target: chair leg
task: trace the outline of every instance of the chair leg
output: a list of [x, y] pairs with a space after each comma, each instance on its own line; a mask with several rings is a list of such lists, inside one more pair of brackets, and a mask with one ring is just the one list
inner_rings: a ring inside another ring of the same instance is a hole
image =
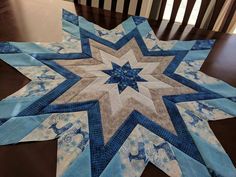
[[80, 0], [74, 0], [74, 3], [79, 4], [80, 4]]

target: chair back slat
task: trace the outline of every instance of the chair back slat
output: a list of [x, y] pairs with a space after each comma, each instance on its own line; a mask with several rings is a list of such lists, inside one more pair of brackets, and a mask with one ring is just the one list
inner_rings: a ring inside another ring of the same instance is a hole
[[167, 0], [162, 0], [160, 7], [160, 10], [158, 16], [158, 21], [161, 21], [163, 18], [164, 13], [166, 6]]
[[148, 18], [152, 19], [156, 19], [157, 18], [157, 14], [160, 6], [161, 6], [162, 0], [158, 1], [153, 1], [152, 4]]
[[226, 0], [216, 0], [216, 2], [214, 6], [212, 16], [209, 23], [208, 28], [210, 30], [212, 30], [215, 24], [219, 14], [222, 9], [224, 4]]
[[138, 0], [135, 12], [135, 15], [138, 16], [140, 15], [141, 8], [142, 4], [142, 0]]
[[201, 3], [200, 9], [199, 12], [196, 23], [195, 22], [195, 27], [198, 28], [200, 28], [202, 21], [209, 5], [211, 0], [202, 0]]
[[[129, 14], [130, 5], [133, 6], [132, 13], [137, 16], [141, 15], [141, 10], [143, 3], [149, 3], [148, 6], [149, 8], [151, 4], [151, 9], [149, 9], [149, 18], [156, 19], [159, 23], [163, 18], [167, 5], [167, 0], [154, 0], [150, 1], [146, 0], [136, 0], [137, 4], [135, 5], [131, 4], [131, 0], [110, 0], [111, 2], [110, 9], [112, 12], [116, 12], [118, 4], [119, 6], [118, 10], [121, 6], [117, 3], [123, 2], [123, 11], [122, 11], [125, 16]], [[203, 19], [205, 24], [205, 16], [208, 11], [208, 7], [209, 7], [212, 1], [215, 1], [214, 7], [212, 8], [210, 13], [212, 15], [208, 19], [206, 24], [203, 26], [209, 30], [213, 30], [211, 29], [215, 28], [215, 24], [218, 20], [218, 16], [222, 10], [224, 6], [224, 4], [228, 2], [225, 0], [201, 0], [200, 10], [199, 11], [195, 25], [195, 28], [200, 28], [203, 21]], [[234, 16], [236, 8], [236, 0], [232, 0], [231, 5], [225, 15], [220, 27], [220, 31], [227, 31], [232, 20]], [[187, 0], [187, 2], [181, 27], [182, 26], [183, 27], [187, 25], [194, 8], [195, 3], [196, 4], [197, 0]], [[171, 14], [169, 22], [174, 23], [180, 7], [182, 0], [173, 0], [173, 5], [171, 10]], [[105, 4], [105, 0], [97, 0], [99, 1], [98, 6], [99, 8], [104, 9]], [[86, 5], [88, 6], [92, 6], [92, 1], [95, 1], [93, 0], [86, 0]], [[76, 0], [73, 1], [76, 2]], [[79, 1], [77, 3], [81, 1], [77, 0]]]
[[104, 0], [99, 0], [99, 8], [103, 9], [104, 7]]
[[87, 6], [91, 6], [92, 4], [92, 0], [87, 0], [86, 3]]
[[195, 4], [196, 0], [188, 0], [187, 3], [183, 19], [182, 24], [184, 26], [186, 26], [187, 25], [192, 11]]
[[175, 22], [176, 17], [180, 6], [182, 0], [174, 0], [174, 1], [171, 14], [170, 21], [171, 23]]
[[117, 1], [118, 0], [112, 0], [111, 9], [112, 12], [115, 12], [116, 11]]
[[220, 30], [220, 31], [225, 32], [226, 32], [229, 27], [230, 24], [232, 19], [233, 19], [234, 15], [235, 15], [236, 7], [236, 0], [234, 0], [234, 3], [233, 1], [232, 5], [228, 11], [228, 12], [225, 17], [224, 22], [221, 27]]
[[130, 0], [126, 0], [124, 1], [123, 14], [127, 15], [125, 14], [128, 14], [130, 4]]

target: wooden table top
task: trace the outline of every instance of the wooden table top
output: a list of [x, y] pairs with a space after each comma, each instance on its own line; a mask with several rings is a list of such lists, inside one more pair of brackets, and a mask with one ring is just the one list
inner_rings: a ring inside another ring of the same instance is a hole
[[62, 41], [62, 35], [61, 26], [62, 28], [61, 19], [61, 5], [59, 0], [1, 0], [0, 7], [0, 41]]
[[[109, 11], [83, 6], [76, 6], [70, 2], [64, 2], [57, 0], [2, 0], [0, 6], [0, 41], [27, 41], [31, 42], [36, 41], [61, 41], [62, 36], [61, 21], [62, 8], [66, 9], [84, 17], [88, 20], [108, 29], [112, 29], [127, 18], [118, 13], [112, 13]], [[192, 28], [191, 26], [183, 27], [177, 23], [169, 25], [167, 21], [157, 22], [149, 19], [150, 24], [157, 36], [161, 40], [183, 40], [206, 39], [216, 39], [216, 44], [200, 70], [209, 75], [223, 80], [231, 85], [236, 87], [236, 35], [232, 35], [197, 29]], [[8, 84], [1, 84], [0, 91], [0, 99], [4, 97], [4, 89], [8, 95], [8, 88], [18, 88], [20, 84], [25, 84], [29, 81], [23, 80], [17, 82], [8, 82]], [[11, 80], [13, 71], [5, 68], [5, 64], [0, 62], [0, 71], [1, 75], [0, 79], [0, 83], [6, 83], [5, 80]], [[235, 144], [234, 147], [227, 147], [226, 151], [231, 151], [233, 159], [236, 159]], [[27, 153], [33, 155], [34, 152], [29, 150]], [[225, 123], [224, 127], [227, 129], [227, 125]], [[219, 132], [224, 131], [219, 128]], [[223, 136], [221, 143], [225, 139]], [[230, 138], [227, 143], [231, 142]], [[41, 145], [34, 145], [39, 147]], [[12, 151], [8, 153], [12, 154]], [[15, 154], [13, 161], [15, 156], [19, 156]], [[230, 130], [232, 133], [232, 128]]]

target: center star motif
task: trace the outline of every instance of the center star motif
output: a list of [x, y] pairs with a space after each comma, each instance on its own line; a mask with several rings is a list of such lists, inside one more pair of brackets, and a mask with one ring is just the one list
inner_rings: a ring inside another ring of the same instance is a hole
[[143, 68], [137, 68], [133, 69], [130, 65], [128, 61], [125, 65], [121, 66], [117, 65], [118, 64], [112, 63], [113, 70], [104, 70], [103, 72], [111, 76], [106, 82], [106, 84], [110, 84], [117, 83], [118, 85], [119, 93], [126, 89], [125, 88], [129, 86], [130, 87], [137, 91], [139, 91], [138, 87], [137, 82], [147, 82], [147, 81], [140, 77], [138, 74], [142, 69]]
[[170, 56], [166, 57], [158, 57], [154, 56], [150, 57], [143, 56], [135, 40], [130, 40], [127, 44], [117, 51], [94, 41], [90, 40], [92, 54], [92, 58], [88, 60], [79, 60], [75, 61], [69, 60], [57, 60], [56, 62], [67, 69], [81, 77], [80, 81], [68, 90], [61, 96], [54, 101], [54, 104], [59, 104], [80, 102], [84, 102], [92, 100], [98, 100], [100, 105], [101, 116], [103, 128], [103, 134], [105, 143], [109, 141], [109, 140], [121, 125], [134, 110], [138, 111], [167, 130], [175, 134], [176, 132], [164, 103], [162, 96], [180, 94], [195, 93], [195, 91], [183, 85], [163, 74], [164, 71], [174, 57]]

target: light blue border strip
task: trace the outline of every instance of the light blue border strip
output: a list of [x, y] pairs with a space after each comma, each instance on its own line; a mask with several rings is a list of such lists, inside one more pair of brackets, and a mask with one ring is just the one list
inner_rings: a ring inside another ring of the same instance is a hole
[[42, 115], [34, 116], [18, 117], [14, 117], [9, 120], [0, 126], [0, 145], [14, 144], [17, 143], [34, 129], [40, 125], [47, 117], [48, 119], [49, 114], [46, 114]]

